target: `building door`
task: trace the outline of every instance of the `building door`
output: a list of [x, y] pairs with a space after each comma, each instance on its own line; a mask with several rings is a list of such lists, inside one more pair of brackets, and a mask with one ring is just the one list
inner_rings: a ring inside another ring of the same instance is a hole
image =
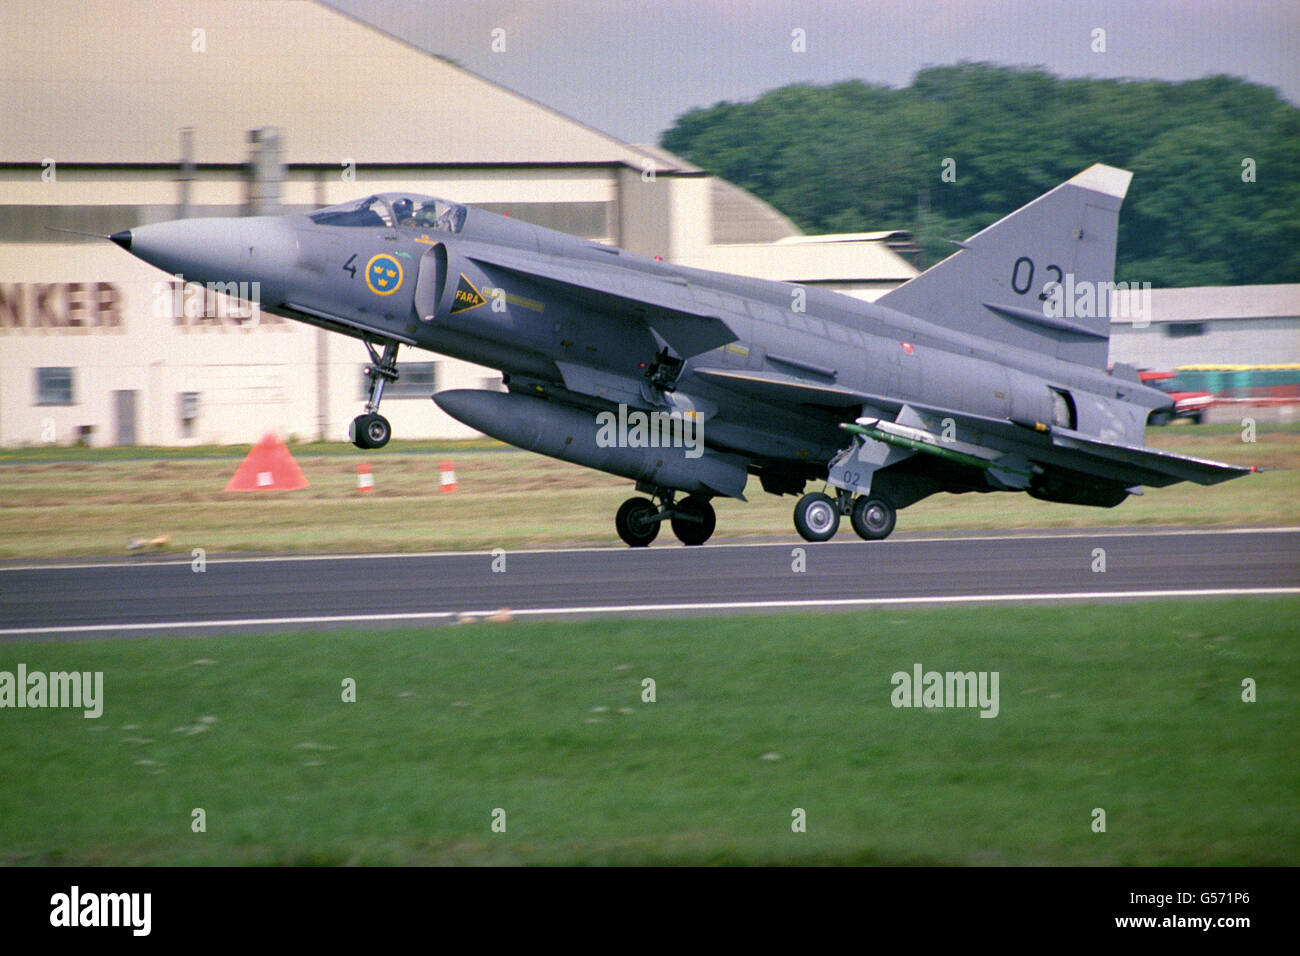
[[132, 446], [136, 444], [136, 404], [137, 390], [119, 390], [115, 393], [116, 445]]

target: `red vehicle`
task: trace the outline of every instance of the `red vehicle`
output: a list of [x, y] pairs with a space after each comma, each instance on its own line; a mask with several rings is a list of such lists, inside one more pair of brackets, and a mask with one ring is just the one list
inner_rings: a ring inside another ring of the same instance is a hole
[[1149, 418], [1150, 423], [1156, 425], [1165, 425], [1180, 418], [1185, 418], [1194, 423], [1199, 424], [1204, 420], [1204, 413], [1213, 403], [1213, 397], [1209, 392], [1180, 390], [1176, 386], [1177, 374], [1171, 371], [1139, 370], [1139, 377], [1143, 384], [1160, 390], [1169, 395], [1173, 403], [1170, 408], [1156, 410]]

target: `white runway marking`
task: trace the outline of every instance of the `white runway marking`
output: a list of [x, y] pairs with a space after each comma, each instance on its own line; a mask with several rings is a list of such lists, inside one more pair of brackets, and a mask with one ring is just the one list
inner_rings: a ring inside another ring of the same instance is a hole
[[[1198, 528], [1153, 530], [1070, 530], [978, 535], [938, 535], [931, 537], [900, 537], [875, 546], [893, 547], [920, 544], [983, 541], [1119, 538], [1295, 533], [1300, 531], [1300, 527]], [[490, 551], [455, 551], [247, 556], [206, 556], [206, 565], [257, 563], [278, 563], [391, 559], [395, 560], [452, 557], [493, 556]], [[114, 568], [142, 568], [190, 565], [193, 558], [186, 556], [171, 560], [118, 560], [0, 566], [0, 572]], [[671, 546], [645, 549], [605, 546], [601, 547], [506, 550], [509, 555], [604, 553], [650, 553], [677, 549]], [[792, 537], [789, 541], [774, 541], [719, 543], [704, 546], [703, 553], [724, 549], [795, 546], [808, 547], [808, 542]], [[874, 546], [853, 539], [826, 543], [860, 547]]]
[[[762, 610], [913, 605], [928, 605], [1164, 598], [1300, 595], [1300, 587], [1275, 587], [1271, 588], [1225, 588], [964, 595], [934, 596], [678, 603], [510, 609], [515, 617], [627, 614], [655, 612]], [[0, 629], [0, 636], [35, 636], [53, 634], [82, 634], [115, 632], [360, 623], [384, 623], [454, 619], [460, 616], [485, 617], [502, 609], [495, 608], [482, 610], [232, 619], [218, 620], [104, 624], [74, 626]]]

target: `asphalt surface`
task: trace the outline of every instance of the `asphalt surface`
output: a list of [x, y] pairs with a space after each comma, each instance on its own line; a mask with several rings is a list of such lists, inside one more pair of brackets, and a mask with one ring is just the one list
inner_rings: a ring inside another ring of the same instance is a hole
[[158, 634], [257, 632], [337, 626], [443, 623], [508, 607], [514, 617], [629, 616], [731, 613], [804, 608], [847, 608], [901, 604], [1025, 603], [1042, 601], [1129, 600], [1167, 596], [1192, 598], [1237, 594], [1300, 593], [1300, 528], [1278, 529], [1041, 532], [1034, 534], [958, 534], [862, 542], [848, 534], [831, 543], [717, 544], [687, 549], [668, 539], [649, 549], [613, 548], [518, 552], [497, 556], [487, 553], [357, 556], [208, 557], [204, 571], [196, 573], [188, 557], [0, 567], [0, 642], [43, 637], [119, 637]]

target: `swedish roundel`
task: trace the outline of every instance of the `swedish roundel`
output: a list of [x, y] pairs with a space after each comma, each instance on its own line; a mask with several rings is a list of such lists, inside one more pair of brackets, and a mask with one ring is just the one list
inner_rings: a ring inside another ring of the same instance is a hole
[[403, 280], [403, 271], [400, 262], [394, 257], [388, 254], [379, 254], [372, 257], [367, 264], [365, 275], [367, 284], [370, 290], [377, 295], [384, 296], [392, 294], [400, 287]]

